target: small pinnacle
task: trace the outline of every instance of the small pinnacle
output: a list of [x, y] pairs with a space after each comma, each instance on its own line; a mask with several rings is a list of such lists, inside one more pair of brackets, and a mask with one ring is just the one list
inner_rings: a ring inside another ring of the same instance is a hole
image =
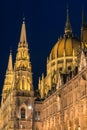
[[10, 49], [10, 53], [12, 53], [12, 49]]

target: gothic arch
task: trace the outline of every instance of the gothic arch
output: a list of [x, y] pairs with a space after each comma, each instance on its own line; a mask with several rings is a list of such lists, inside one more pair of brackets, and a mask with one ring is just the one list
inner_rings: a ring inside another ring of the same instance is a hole
[[21, 119], [25, 119], [26, 117], [26, 110], [23, 106], [20, 110], [21, 115]]

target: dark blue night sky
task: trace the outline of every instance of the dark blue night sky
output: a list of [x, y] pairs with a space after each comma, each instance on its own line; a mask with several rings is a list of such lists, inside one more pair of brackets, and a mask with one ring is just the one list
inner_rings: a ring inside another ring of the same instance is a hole
[[10, 49], [12, 49], [13, 55], [13, 61], [15, 61], [15, 57], [19, 40], [21, 28], [22, 20], [24, 16], [26, 19], [27, 37], [29, 45], [29, 50], [31, 58], [33, 74], [33, 77], [34, 87], [37, 88], [38, 78], [42, 73], [43, 71], [45, 74], [46, 66], [46, 60], [53, 46], [56, 42], [58, 38], [59, 37], [64, 34], [64, 29], [66, 18], [66, 9], [67, 3], [69, 8], [69, 13], [71, 24], [73, 31], [74, 35], [80, 36], [81, 22], [82, 9], [84, 6], [84, 8], [86, 19], [87, 22], [87, 0], [1, 0], [0, 3], [0, 94], [2, 89], [6, 70], [7, 66]]

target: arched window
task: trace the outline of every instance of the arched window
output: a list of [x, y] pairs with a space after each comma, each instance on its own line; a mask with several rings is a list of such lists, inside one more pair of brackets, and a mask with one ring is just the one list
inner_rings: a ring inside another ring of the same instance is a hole
[[21, 118], [24, 119], [25, 119], [25, 108], [21, 108]]

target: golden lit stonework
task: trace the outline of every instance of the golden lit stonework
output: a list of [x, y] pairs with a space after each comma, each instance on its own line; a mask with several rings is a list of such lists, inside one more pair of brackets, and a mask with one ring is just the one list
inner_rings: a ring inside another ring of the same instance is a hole
[[58, 40], [52, 49], [47, 60], [46, 76], [42, 72], [42, 77], [40, 78], [39, 76], [38, 89], [35, 91], [33, 87], [32, 73], [32, 69], [30, 59], [30, 55], [28, 51], [28, 45], [26, 33], [25, 21], [23, 20], [21, 31], [20, 38], [17, 51], [16, 58], [14, 66], [13, 67], [12, 58], [12, 52], [10, 52], [4, 83], [2, 91], [2, 96], [0, 110], [0, 130], [87, 130], [87, 44], [87, 24], [83, 21], [85, 20], [84, 15], [84, 10], [83, 13], [82, 18], [81, 37], [80, 39], [76, 38], [73, 33], [72, 30], [69, 18], [68, 9], [67, 10], [67, 15], [64, 33], [64, 35], [60, 38]]
[[57, 85], [58, 79], [58, 77], [59, 73], [63, 74], [67, 74], [74, 73], [74, 72], [78, 65], [78, 61], [77, 57], [79, 52], [78, 51], [80, 48], [81, 43], [79, 39], [75, 37], [74, 36], [72, 32], [72, 28], [71, 27], [69, 18], [68, 9], [67, 10], [67, 16], [65, 28], [64, 36], [59, 39], [58, 40], [57, 42], [52, 49], [47, 61], [47, 73], [45, 78], [40, 81], [39, 82], [39, 90], [42, 98], [46, 95], [47, 95], [50, 90], [51, 90], [53, 86]]
[[16, 89], [26, 90], [30, 91], [32, 88], [32, 77], [31, 66], [30, 57], [28, 53], [28, 45], [27, 41], [26, 34], [25, 22], [23, 21], [21, 32], [20, 40], [18, 45], [18, 49], [16, 57], [16, 60], [14, 68], [15, 72], [16, 87]]
[[13, 71], [12, 58], [12, 54], [10, 51], [9, 61], [8, 62], [8, 66], [6, 72], [4, 83], [2, 95], [3, 103], [4, 101], [4, 99], [5, 101], [9, 93], [13, 88], [14, 72]]

